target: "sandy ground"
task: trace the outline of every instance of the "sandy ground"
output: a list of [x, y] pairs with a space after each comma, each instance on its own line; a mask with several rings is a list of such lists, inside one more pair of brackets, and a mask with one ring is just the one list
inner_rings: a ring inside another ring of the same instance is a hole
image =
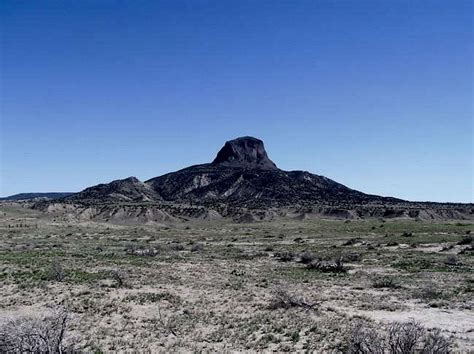
[[[416, 320], [428, 329], [439, 328], [444, 337], [453, 339], [452, 350], [462, 352], [474, 351], [473, 257], [467, 237], [473, 229], [473, 223], [440, 222], [433, 223], [404, 220], [365, 220], [348, 222], [331, 220], [286, 220], [246, 224], [236, 224], [224, 221], [136, 226], [123, 226], [90, 222], [78, 224], [54, 221], [31, 210], [0, 206], [0, 324], [22, 317], [41, 317], [59, 307], [67, 309], [70, 315], [66, 340], [77, 349], [85, 351], [114, 352], [146, 351], [157, 352], [184, 351], [318, 351], [344, 352], [353, 325], [361, 320], [383, 332], [392, 322]], [[342, 258], [344, 272], [312, 270], [301, 260], [304, 254], [328, 263]], [[309, 305], [282, 307], [277, 302], [280, 289]], [[152, 256], [143, 256], [143, 250], [153, 250]], [[410, 231], [413, 236], [403, 237], [404, 231]]]

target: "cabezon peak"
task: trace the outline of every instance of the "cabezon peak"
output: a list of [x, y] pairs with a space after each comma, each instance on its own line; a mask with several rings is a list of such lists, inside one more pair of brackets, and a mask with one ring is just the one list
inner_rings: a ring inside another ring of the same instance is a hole
[[[370, 216], [383, 217], [472, 218], [472, 205], [452, 206], [433, 206], [433, 203], [412, 203], [398, 199], [366, 194], [349, 188], [326, 177], [302, 171], [287, 171], [279, 169], [268, 157], [262, 140], [251, 137], [241, 137], [227, 142], [220, 150], [213, 162], [191, 166], [141, 182], [133, 177], [87, 188], [81, 192], [62, 198], [63, 202], [83, 206], [109, 218], [114, 213], [131, 213], [132, 217], [141, 220], [162, 220], [176, 216], [180, 218], [201, 217], [214, 217], [216, 213], [221, 216], [239, 217], [250, 210], [266, 211], [282, 208], [282, 213], [287, 208], [300, 212], [325, 216], [348, 217]], [[51, 204], [43, 204], [40, 208]]]
[[253, 137], [246, 136], [244, 137], [240, 137], [233, 140], [227, 141], [218, 153], [212, 164], [215, 165], [220, 164], [228, 166], [257, 168], [268, 169], [277, 169], [276, 165], [269, 159], [265, 149], [263, 141]]

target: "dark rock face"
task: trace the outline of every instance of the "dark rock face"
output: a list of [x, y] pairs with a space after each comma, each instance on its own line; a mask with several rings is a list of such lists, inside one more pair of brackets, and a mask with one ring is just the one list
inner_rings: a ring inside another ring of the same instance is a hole
[[276, 165], [269, 159], [264, 147], [263, 141], [252, 137], [242, 137], [233, 140], [227, 141], [222, 149], [218, 153], [212, 164], [215, 165], [220, 164], [228, 166], [267, 169], [277, 169]]
[[191, 167], [146, 181], [152, 188], [166, 200], [208, 205], [218, 203], [224, 203], [230, 206], [252, 208], [260, 208], [301, 205], [328, 202], [361, 203], [369, 201], [380, 201], [386, 198], [368, 195], [351, 189], [343, 185], [324, 177], [301, 171], [293, 171], [289, 172], [277, 169], [257, 169], [238, 167], [231, 167], [224, 165], [205, 164]]

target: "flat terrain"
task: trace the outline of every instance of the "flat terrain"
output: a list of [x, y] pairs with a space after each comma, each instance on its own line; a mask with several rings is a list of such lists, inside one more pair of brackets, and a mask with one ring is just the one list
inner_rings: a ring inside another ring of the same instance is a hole
[[118, 351], [242, 351], [246, 350], [271, 351], [345, 351], [354, 328], [362, 325], [382, 332], [393, 322], [417, 321], [427, 329], [439, 328], [442, 335], [453, 340], [452, 351], [474, 351], [474, 262], [471, 236], [474, 231], [473, 222], [431, 222], [397, 219], [345, 220], [286, 220], [244, 224], [221, 221], [162, 225], [124, 226], [102, 223], [67, 224], [56, 222], [31, 210], [0, 203], [0, 323], [24, 316], [40, 316], [60, 306], [70, 312], [66, 342], [81, 350], [101, 352]]

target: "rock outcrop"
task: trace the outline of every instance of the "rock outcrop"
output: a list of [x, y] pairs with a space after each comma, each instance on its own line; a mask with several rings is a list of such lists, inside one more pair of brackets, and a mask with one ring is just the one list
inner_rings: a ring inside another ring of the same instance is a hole
[[212, 164], [215, 165], [222, 165], [232, 167], [264, 169], [277, 169], [276, 165], [269, 159], [265, 150], [263, 141], [252, 137], [243, 137], [228, 141], [227, 141], [218, 153]]

